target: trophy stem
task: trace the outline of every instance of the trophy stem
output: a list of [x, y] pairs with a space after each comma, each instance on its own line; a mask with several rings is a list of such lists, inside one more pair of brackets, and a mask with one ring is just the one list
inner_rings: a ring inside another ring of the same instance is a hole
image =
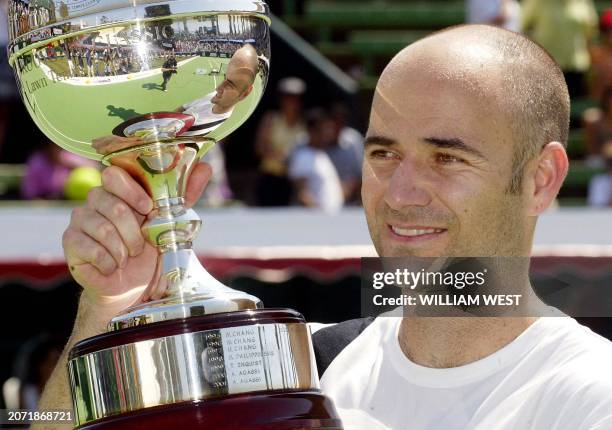
[[111, 321], [109, 326], [111, 330], [158, 321], [224, 312], [259, 308], [263, 306], [258, 298], [232, 289], [219, 282], [203, 268], [191, 246], [201, 226], [201, 220], [194, 210], [185, 207], [184, 197], [187, 179], [199, 157], [200, 148], [195, 144], [171, 140], [132, 147], [107, 155], [104, 160], [108, 164], [116, 165], [124, 169], [148, 191], [154, 202], [154, 208], [141, 228], [146, 239], [158, 249], [159, 255], [156, 281], [149, 287], [158, 294], [163, 294], [165, 298], [133, 307]]

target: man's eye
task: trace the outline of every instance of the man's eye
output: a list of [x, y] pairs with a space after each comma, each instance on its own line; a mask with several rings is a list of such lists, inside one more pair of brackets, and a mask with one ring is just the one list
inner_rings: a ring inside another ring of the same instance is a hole
[[370, 152], [370, 157], [376, 159], [385, 160], [398, 158], [394, 152], [383, 150], [374, 150]]
[[448, 154], [444, 153], [438, 153], [436, 157], [437, 161], [443, 164], [465, 163], [465, 160], [462, 159], [453, 155]]

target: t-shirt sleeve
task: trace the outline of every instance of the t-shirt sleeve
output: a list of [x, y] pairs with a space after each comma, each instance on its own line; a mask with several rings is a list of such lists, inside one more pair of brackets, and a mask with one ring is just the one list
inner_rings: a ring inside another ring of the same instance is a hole
[[212, 97], [209, 93], [207, 95], [203, 97], [187, 103], [182, 106], [182, 107], [184, 111], [191, 110], [197, 110], [203, 107], [208, 104], [210, 104], [210, 101]]

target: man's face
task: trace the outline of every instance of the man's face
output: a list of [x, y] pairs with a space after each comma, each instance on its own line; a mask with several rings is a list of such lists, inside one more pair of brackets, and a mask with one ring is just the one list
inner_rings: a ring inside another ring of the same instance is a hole
[[221, 83], [216, 89], [216, 94], [210, 101], [215, 104], [224, 109], [230, 108], [243, 99], [248, 94], [252, 84], [253, 78], [251, 73], [243, 68], [234, 67], [230, 64], [225, 75], [225, 79]]
[[511, 177], [513, 153], [516, 143], [508, 126], [508, 119], [496, 103], [501, 95], [495, 94], [496, 84], [453, 78], [438, 66], [421, 59], [413, 65], [403, 65], [399, 73], [391, 73], [379, 83], [373, 104], [364, 156], [362, 197], [371, 236], [380, 256], [459, 256], [528, 255], [530, 245], [527, 233], [530, 225], [525, 214], [525, 196], [508, 194], [507, 189]]

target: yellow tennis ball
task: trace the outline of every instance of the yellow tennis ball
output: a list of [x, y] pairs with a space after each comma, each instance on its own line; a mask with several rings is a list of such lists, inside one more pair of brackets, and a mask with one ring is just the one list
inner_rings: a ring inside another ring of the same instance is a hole
[[67, 179], [64, 186], [64, 194], [67, 199], [72, 200], [85, 200], [90, 189], [101, 185], [101, 174], [99, 170], [93, 167], [87, 166], [81, 166], [83, 167], [78, 167], [72, 170]]

